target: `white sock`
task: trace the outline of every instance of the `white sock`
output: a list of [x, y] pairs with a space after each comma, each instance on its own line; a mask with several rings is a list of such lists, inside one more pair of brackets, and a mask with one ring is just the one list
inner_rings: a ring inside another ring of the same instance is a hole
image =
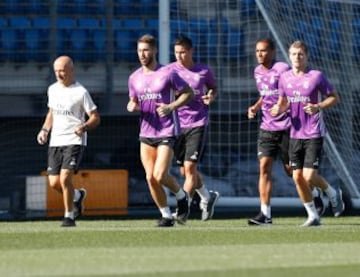
[[307, 212], [309, 218], [313, 219], [315, 218], [319, 219], [319, 215], [318, 214], [315, 206], [313, 201], [305, 203], [303, 203], [303, 204]]
[[326, 194], [330, 199], [335, 197], [336, 195], [336, 193], [335, 189], [328, 184], [328, 187], [324, 190]]
[[176, 199], [179, 200], [184, 198], [185, 197], [185, 193], [183, 189], [179, 188], [181, 189], [176, 193], [175, 194]]
[[196, 191], [199, 195], [202, 201], [207, 202], [209, 201], [210, 197], [210, 196], [209, 192], [205, 186], [206, 185], [202, 185], [199, 189], [196, 189]]
[[159, 209], [163, 218], [172, 218], [172, 215], [169, 207], [167, 206]]
[[81, 195], [78, 189], [74, 189], [74, 198], [73, 200], [74, 202], [78, 201]]
[[188, 203], [190, 208], [192, 201], [192, 197], [189, 197]]
[[267, 218], [271, 218], [271, 207], [270, 205], [262, 204], [261, 205], [261, 211]]
[[313, 198], [318, 197], [319, 196], [319, 192], [315, 187], [312, 191], [312, 194]]
[[65, 212], [64, 218], [65, 217], [69, 218], [74, 219], [74, 212], [73, 211], [71, 212]]

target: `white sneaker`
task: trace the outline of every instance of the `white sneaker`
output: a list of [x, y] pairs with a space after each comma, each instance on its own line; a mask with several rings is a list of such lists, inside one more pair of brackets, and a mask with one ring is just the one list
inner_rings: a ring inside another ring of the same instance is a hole
[[200, 208], [202, 211], [201, 220], [204, 221], [208, 220], [212, 218], [214, 213], [214, 208], [218, 199], [220, 196], [219, 192], [215, 191], [209, 191], [210, 197], [209, 201], [208, 202], [202, 201], [200, 203]]
[[320, 226], [321, 224], [320, 219], [318, 218], [309, 218], [300, 226], [303, 227], [309, 227]]

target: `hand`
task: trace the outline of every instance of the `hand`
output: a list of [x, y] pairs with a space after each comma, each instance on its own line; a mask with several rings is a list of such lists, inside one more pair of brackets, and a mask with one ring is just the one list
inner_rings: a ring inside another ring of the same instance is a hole
[[274, 105], [274, 106], [269, 109], [271, 115], [273, 116], [277, 116], [280, 112], [280, 106], [277, 104]]
[[74, 133], [80, 137], [87, 131], [87, 126], [86, 124], [82, 124], [76, 127], [74, 132], [76, 132]]
[[316, 104], [307, 103], [303, 109], [307, 114], [312, 115], [318, 113], [320, 110], [319, 106], [320, 105]]
[[48, 138], [48, 132], [44, 130], [40, 130], [40, 131], [37, 136], [37, 141], [40, 145], [44, 145], [47, 142]]
[[202, 96], [203, 103], [206, 105], [209, 105], [214, 102], [215, 98], [213, 94], [212, 93], [208, 93], [208, 94]]
[[140, 109], [139, 104], [133, 101], [129, 101], [127, 105], [127, 109], [129, 112], [133, 112], [141, 110]]
[[158, 107], [156, 110], [158, 114], [160, 117], [164, 117], [171, 113], [172, 111], [172, 110], [169, 105], [162, 103], [156, 103], [156, 107], [157, 105]]
[[256, 108], [255, 110], [254, 106], [252, 106], [248, 108], [248, 119], [251, 119], [255, 118], [256, 114]]

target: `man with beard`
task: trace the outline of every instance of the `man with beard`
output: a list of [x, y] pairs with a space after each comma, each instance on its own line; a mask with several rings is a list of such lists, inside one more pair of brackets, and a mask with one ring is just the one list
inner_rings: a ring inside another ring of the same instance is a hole
[[193, 98], [194, 93], [187, 83], [178, 76], [175, 72], [168, 68], [158, 64], [156, 57], [157, 51], [156, 40], [153, 36], [146, 34], [139, 38], [137, 44], [137, 52], [141, 67], [131, 74], [128, 81], [129, 95], [129, 101], [126, 108], [130, 112], [140, 111], [140, 132], [139, 136], [140, 144], [140, 156], [146, 175], [146, 179], [153, 199], [161, 214], [161, 218], [158, 222], [158, 227], [170, 227], [174, 225], [174, 219], [167, 202], [167, 197], [164, 189], [162, 185], [166, 186], [175, 196], [177, 200], [177, 208], [176, 215], [178, 222], [184, 224], [188, 217], [189, 212], [188, 197], [187, 193], [178, 185], [174, 177], [168, 173], [173, 156], [173, 148], [176, 136], [179, 135], [180, 128], [179, 121], [176, 110], [181, 106], [189, 102]]

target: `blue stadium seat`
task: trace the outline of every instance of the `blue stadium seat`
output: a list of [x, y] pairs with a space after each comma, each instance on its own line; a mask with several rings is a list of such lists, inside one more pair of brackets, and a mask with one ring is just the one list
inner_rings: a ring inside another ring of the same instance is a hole
[[71, 47], [70, 41], [72, 30], [76, 29], [76, 20], [71, 18], [61, 18], [61, 17], [57, 19], [57, 28], [56, 41], [57, 39], [56, 45], [56, 49], [58, 54], [69, 54]]
[[321, 40], [320, 31], [321, 33], [323, 27], [323, 23], [321, 19], [319, 18], [314, 18], [311, 22], [304, 20], [299, 21], [295, 32], [294, 33], [294, 37], [297, 39], [303, 40], [307, 45], [309, 50], [309, 55], [310, 59], [315, 60], [320, 57]]
[[143, 20], [141, 19], [137, 19], [131, 18], [133, 19], [123, 19], [122, 22], [122, 26], [124, 29], [135, 30], [143, 30]]
[[207, 32], [206, 36], [206, 40], [207, 54], [209, 58], [217, 58], [218, 56], [218, 51], [219, 36], [222, 35], [217, 32], [213, 32], [209, 31], [211, 32]]
[[328, 58], [338, 60], [340, 59], [340, 55], [339, 50], [341, 47], [341, 24], [340, 20], [335, 19], [331, 19], [329, 25], [330, 29], [330, 33], [328, 39], [329, 41], [327, 47], [330, 57]]
[[242, 59], [244, 56], [244, 45], [245, 47], [244, 40], [244, 34], [243, 30], [239, 29], [231, 29], [227, 35], [226, 37], [225, 50], [226, 56], [231, 59], [236, 59], [234, 58]]
[[16, 53], [15, 50], [18, 46], [18, 41], [15, 30], [9, 29], [6, 25], [6, 21], [4, 20], [0, 20], [0, 24], [5, 24], [0, 26], [0, 57], [1, 61], [9, 61], [15, 60]]
[[136, 14], [138, 11], [135, 7], [139, 6], [138, 5], [138, 1], [120, 0], [115, 0], [113, 1], [114, 9], [114, 15], [127, 15]]
[[178, 36], [182, 33], [186, 34], [188, 31], [188, 23], [184, 20], [170, 20], [170, 26], [171, 34], [174, 36]]
[[24, 3], [20, 3], [23, 1], [17, 0], [2, 0], [3, 9], [5, 14], [10, 15], [20, 15], [24, 14]]
[[158, 5], [158, 1], [148, 0], [140, 0], [139, 2], [140, 10], [142, 14], [145, 14], [150, 17], [158, 17], [158, 11], [159, 7]]
[[242, 0], [241, 2], [240, 0], [241, 6], [241, 15], [244, 16], [252, 17], [256, 15], [257, 8], [255, 0]]
[[357, 59], [355, 60], [359, 61], [360, 51], [360, 18], [355, 18], [352, 22], [352, 29], [353, 37], [352, 35], [353, 51], [353, 56]]
[[87, 61], [90, 57], [89, 52], [88, 33], [86, 29], [75, 29], [71, 31], [70, 36], [70, 48], [71, 54], [74, 60], [77, 61], [83, 61], [81, 62]]
[[93, 43], [95, 54], [94, 52], [94, 57], [96, 61], [105, 61], [106, 57], [106, 30], [104, 29], [96, 29], [98, 30], [94, 30], [93, 35], [94, 39], [94, 43]]
[[49, 59], [49, 46], [50, 36], [49, 38], [50, 32], [50, 19], [47, 17], [34, 17], [32, 20], [32, 27], [25, 31], [25, 43], [26, 55], [28, 60], [34, 60], [37, 62], [47, 62]]
[[36, 16], [43, 15], [45, 15], [44, 16], [49, 14], [49, 10], [50, 6], [49, 2], [45, 0], [28, 0], [25, 6], [25, 11], [26, 13], [35, 14]]
[[84, 15], [91, 15], [104, 14], [105, 10], [106, 0], [94, 0], [90, 1], [86, 0], [73, 0], [73, 9], [75, 14]]
[[74, 14], [75, 12], [75, 6], [73, 2], [74, 1], [62, 0], [58, 0], [56, 1], [57, 5], [57, 13], [63, 16], [70, 16]]
[[136, 51], [136, 44], [137, 38], [132, 31], [128, 30], [117, 30], [116, 32], [115, 30], [114, 43], [115, 61], [119, 61], [121, 60], [130, 62], [134, 62], [137, 60]]
[[145, 19], [145, 24], [147, 32], [155, 36], [156, 37], [158, 37], [159, 23], [158, 19], [147, 19], [146, 21]]
[[87, 61], [95, 61], [95, 56], [91, 53], [93, 52], [94, 38], [94, 30], [99, 29], [100, 25], [99, 19], [91, 18], [79, 18], [78, 21], [77, 27], [71, 31], [70, 40], [70, 44], [73, 54], [74, 60], [79, 60], [84, 62]]
[[94, 18], [79, 18], [78, 21], [78, 26], [81, 28], [88, 29], [90, 31], [97, 29], [100, 27], [100, 21], [98, 19]]
[[[14, 61], [20, 62], [24, 61], [26, 55], [25, 54], [25, 48], [24, 50], [25, 42], [25, 31], [29, 29], [30, 27], [30, 21], [29, 19], [25, 17], [15, 16], [16, 17], [11, 17], [8, 19], [8, 23], [9, 29], [7, 33], [7, 35], [14, 39], [14, 36], [16, 41], [14, 52], [15, 50], [17, 54], [15, 56], [11, 55], [14, 59]], [[10, 34], [10, 32], [14, 32], [14, 34]]]

